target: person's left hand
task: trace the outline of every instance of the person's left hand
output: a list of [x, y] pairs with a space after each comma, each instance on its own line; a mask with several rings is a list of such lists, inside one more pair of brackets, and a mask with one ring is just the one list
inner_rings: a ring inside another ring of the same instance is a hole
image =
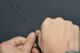
[[32, 47], [34, 46], [35, 38], [36, 40], [36, 35], [33, 31], [32, 34], [31, 32], [27, 38], [26, 38], [19, 36], [11, 39], [2, 43], [1, 42], [0, 49], [0, 53], [39, 53], [39, 52], [36, 48]]

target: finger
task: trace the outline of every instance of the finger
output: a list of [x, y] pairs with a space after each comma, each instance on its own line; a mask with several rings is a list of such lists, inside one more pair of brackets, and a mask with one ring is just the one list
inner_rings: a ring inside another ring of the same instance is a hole
[[36, 30], [36, 33], [38, 37], [38, 40], [41, 40], [41, 31], [40, 30]]
[[[74, 25], [72, 25], [72, 31], [71, 29], [72, 33], [71, 31], [72, 35], [70, 37], [70, 43], [69, 41], [70, 45], [70, 48], [68, 49], [75, 51], [75, 30], [74, 32], [75, 28], [74, 30]], [[77, 44], [77, 43], [76, 42], [76, 44]]]
[[70, 26], [68, 28], [69, 32], [68, 30], [69, 33], [67, 33], [69, 36], [70, 37], [69, 42], [69, 48], [67, 49], [72, 50], [79, 51], [79, 43], [78, 45], [79, 39], [78, 41], [79, 37], [79, 27], [78, 26], [73, 24], [71, 21], [67, 21], [68, 24], [66, 25]]
[[41, 31], [40, 30], [36, 30], [36, 35], [38, 36], [38, 40], [42, 39], [41, 38]]
[[40, 31], [41, 30], [36, 30], [36, 35], [38, 36]]
[[19, 36], [16, 37], [11, 39], [6, 42], [9, 44], [15, 46], [23, 45], [25, 43], [26, 39], [26, 38]]
[[42, 34], [40, 30], [37, 30], [36, 33], [38, 37], [38, 43], [41, 49], [41, 42], [43, 38], [42, 39]]
[[30, 53], [33, 46], [36, 38], [36, 34], [33, 32], [29, 34], [24, 45], [22, 50], [24, 50], [24, 52]]
[[43, 21], [42, 25], [43, 25], [48, 22], [52, 20], [53, 19], [49, 17], [45, 17], [47, 18]]
[[73, 44], [72, 40], [73, 34], [73, 25], [71, 21], [66, 21], [66, 26], [67, 24], [66, 31], [66, 35], [65, 33], [66, 37], [66, 42], [67, 42], [66, 46], [67, 46], [66, 50], [72, 50], [73, 48], [72, 49]]
[[46, 18], [43, 22], [40, 27], [40, 30], [42, 30], [44, 26], [45, 25], [49, 25], [47, 23], [51, 22], [52, 20], [53, 22], [53, 19], [49, 17], [46, 17]]
[[34, 48], [32, 49], [32, 53], [40, 53], [40, 51], [38, 49]]
[[74, 44], [74, 49], [75, 51], [79, 51], [79, 26], [75, 25], [73, 26], [74, 28], [74, 40], [73, 38]]

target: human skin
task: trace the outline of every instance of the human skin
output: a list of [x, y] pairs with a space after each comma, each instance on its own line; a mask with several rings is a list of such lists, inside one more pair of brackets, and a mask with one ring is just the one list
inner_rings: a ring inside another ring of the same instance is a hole
[[37, 50], [34, 46], [34, 44], [36, 37], [36, 35], [33, 31], [32, 34], [31, 32], [27, 38], [26, 38], [19, 36], [11, 39], [0, 44], [0, 53], [39, 53], [38, 48]]
[[37, 32], [36, 32], [38, 35], [39, 45], [43, 53], [65, 53], [63, 52], [71, 50], [75, 51], [79, 51], [79, 26], [76, 25], [71, 22], [72, 21], [62, 19], [61, 17], [56, 17], [58, 18], [54, 19], [47, 17], [44, 21], [41, 26], [41, 30], [37, 30]]

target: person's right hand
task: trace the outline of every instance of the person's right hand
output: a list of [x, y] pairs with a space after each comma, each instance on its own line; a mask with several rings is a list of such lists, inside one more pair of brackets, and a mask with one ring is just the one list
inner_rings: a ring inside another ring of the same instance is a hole
[[64, 53], [66, 51], [71, 50], [75, 51], [79, 51], [79, 27], [71, 22], [72, 21], [61, 19], [63, 18], [59, 17], [55, 19], [53, 19], [48, 17], [48, 18], [45, 19], [41, 26], [41, 30], [39, 30], [37, 31], [39, 40], [39, 45], [43, 53]]
[[26, 38], [19, 36], [11, 39], [2, 43], [1, 42], [0, 49], [0, 53], [39, 53], [39, 52], [34, 46], [33, 48], [36, 37], [36, 35], [33, 31], [32, 34], [31, 32], [27, 38]]

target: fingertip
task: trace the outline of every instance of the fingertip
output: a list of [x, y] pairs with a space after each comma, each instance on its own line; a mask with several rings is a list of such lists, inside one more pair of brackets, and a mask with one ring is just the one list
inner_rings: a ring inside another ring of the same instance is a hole
[[36, 39], [36, 35], [35, 32], [33, 32], [29, 33], [29, 34], [24, 45], [22, 50], [23, 50], [30, 53], [30, 52], [34, 45]]
[[35, 32], [31, 32], [30, 34], [35, 35]]
[[40, 31], [41, 30], [36, 30], [36, 35], [38, 36]]
[[35, 38], [36, 37], [36, 33], [35, 32], [31, 32], [28, 36], [28, 37]]

